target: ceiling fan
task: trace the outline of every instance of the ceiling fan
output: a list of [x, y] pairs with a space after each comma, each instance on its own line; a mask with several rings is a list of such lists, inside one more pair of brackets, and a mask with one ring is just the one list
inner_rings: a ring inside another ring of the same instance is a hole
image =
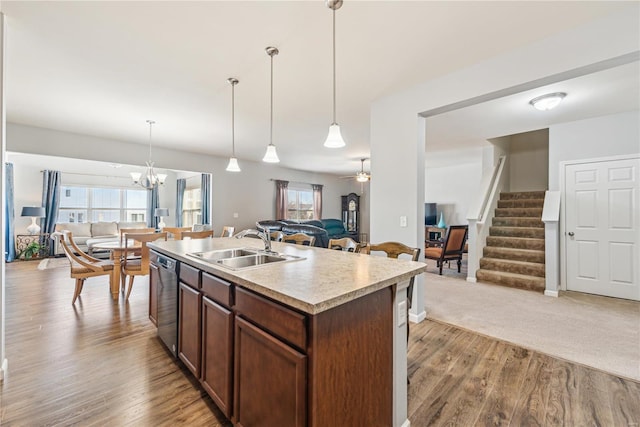
[[364, 161], [368, 159], [366, 158], [362, 158], [361, 161], [361, 171], [357, 172], [356, 175], [346, 176], [341, 178], [356, 178], [357, 181], [361, 183], [367, 182], [371, 179], [371, 175], [365, 172], [364, 169]]

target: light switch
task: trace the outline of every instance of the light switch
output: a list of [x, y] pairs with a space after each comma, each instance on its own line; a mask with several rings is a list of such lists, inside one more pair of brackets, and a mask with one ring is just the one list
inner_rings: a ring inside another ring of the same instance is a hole
[[407, 217], [405, 216], [400, 216], [400, 227], [407, 227]]

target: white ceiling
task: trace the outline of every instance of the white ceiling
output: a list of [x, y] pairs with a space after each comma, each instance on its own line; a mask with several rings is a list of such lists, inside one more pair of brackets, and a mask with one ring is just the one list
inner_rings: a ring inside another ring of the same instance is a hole
[[[378, 98], [598, 18], [631, 4], [624, 2], [515, 2], [347, 1], [337, 13], [337, 118], [348, 146], [334, 151], [322, 146], [331, 118], [331, 12], [321, 0], [308, 1], [144, 2], [2, 1], [1, 6], [7, 17], [7, 121], [148, 145], [147, 119], [155, 119], [153, 145], [228, 157], [231, 147], [231, 90], [226, 78], [233, 76], [241, 81], [236, 87], [236, 155], [241, 159], [260, 161], [269, 138], [269, 58], [263, 49], [271, 44], [281, 50], [274, 60], [274, 141], [284, 167], [342, 174], [360, 170], [360, 157], [369, 157], [370, 104]], [[542, 120], [527, 121], [539, 113], [526, 105], [531, 94], [507, 100], [513, 108], [473, 108], [461, 117], [468, 126], [457, 126], [443, 115], [432, 150], [497, 133], [483, 125], [499, 116], [509, 129], [544, 125]], [[585, 99], [573, 94], [566, 99], [567, 106]], [[587, 104], [579, 104], [583, 114], [592, 114]], [[588, 87], [600, 86], [592, 80]]]

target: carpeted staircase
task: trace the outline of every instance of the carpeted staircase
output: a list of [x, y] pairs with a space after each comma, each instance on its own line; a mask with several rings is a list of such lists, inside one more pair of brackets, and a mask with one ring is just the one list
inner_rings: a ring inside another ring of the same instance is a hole
[[531, 192], [501, 193], [493, 221], [480, 263], [480, 268], [476, 273], [477, 280], [506, 286], [543, 292], [545, 288], [544, 224], [541, 220], [545, 192], [541, 191]]

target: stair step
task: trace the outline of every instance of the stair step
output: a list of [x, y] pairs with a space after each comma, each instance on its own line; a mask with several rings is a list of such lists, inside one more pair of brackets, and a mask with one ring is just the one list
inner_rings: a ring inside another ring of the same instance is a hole
[[495, 217], [532, 217], [541, 218], [542, 214], [542, 208], [495, 208]]
[[519, 227], [531, 227], [544, 228], [544, 224], [539, 218], [527, 217], [494, 217], [492, 224], [494, 226]]
[[486, 245], [489, 246], [508, 248], [525, 249], [540, 250], [544, 251], [545, 247], [545, 243], [544, 239], [530, 238], [511, 237], [493, 236], [488, 236], [486, 240]]
[[518, 237], [529, 238], [533, 238], [544, 239], [545, 235], [545, 231], [543, 228], [529, 227], [513, 227], [490, 226], [490, 236]]
[[540, 250], [520, 249], [508, 248], [489, 246], [485, 246], [483, 250], [483, 257], [512, 260], [544, 264], [545, 262], [545, 252]]
[[485, 258], [480, 259], [480, 269], [519, 274], [530, 276], [545, 277], [545, 266], [544, 264], [521, 261], [510, 260], [494, 258]]
[[545, 199], [545, 191], [532, 191], [528, 192], [500, 192], [500, 200], [521, 199]]
[[478, 281], [491, 283], [506, 286], [522, 289], [544, 292], [545, 288], [545, 279], [541, 277], [537, 277], [511, 273], [501, 272], [480, 269], [476, 271], [476, 277]]
[[544, 199], [509, 199], [505, 200], [498, 200], [497, 208], [520, 208], [518, 207], [526, 208], [528, 207], [535, 208], [533, 207], [542, 208], [544, 204]]

